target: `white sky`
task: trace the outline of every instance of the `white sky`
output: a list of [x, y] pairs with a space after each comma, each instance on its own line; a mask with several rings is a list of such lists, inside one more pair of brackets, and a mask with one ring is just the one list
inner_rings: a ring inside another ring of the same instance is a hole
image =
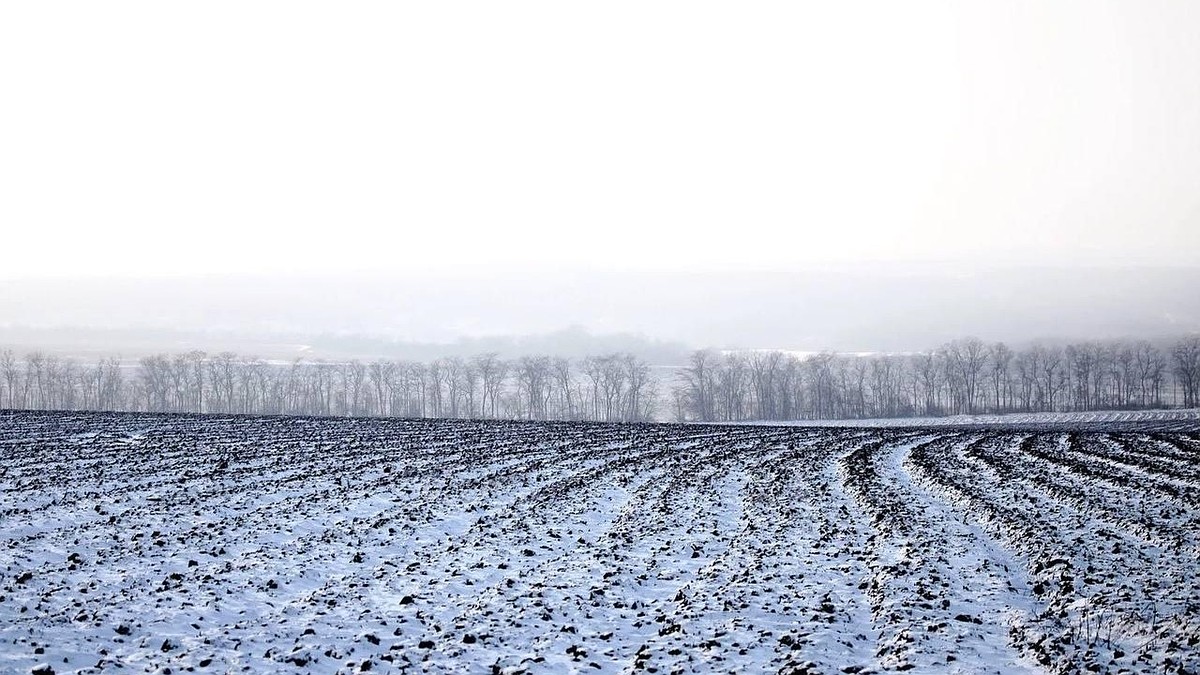
[[1200, 259], [1200, 2], [807, 3], [599, 2], [266, 3], [9, 2], [0, 11], [0, 277], [438, 269], [445, 273], [486, 264], [708, 269], [872, 261], [1196, 264]]

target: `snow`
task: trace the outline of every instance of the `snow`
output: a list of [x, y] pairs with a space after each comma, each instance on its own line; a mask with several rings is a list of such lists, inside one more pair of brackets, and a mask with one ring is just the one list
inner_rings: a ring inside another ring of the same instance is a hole
[[1104, 430], [1013, 428], [819, 428], [213, 417], [29, 412], [0, 418], [0, 672], [187, 672], [540, 672], [1073, 672], [1091, 665], [1113, 670], [1200, 669], [1200, 526], [1200, 425], [1111, 422]]
[[1149, 423], [1161, 428], [1193, 429], [1200, 420], [1200, 408], [1181, 409], [1069, 412], [1052, 412], [958, 415], [931, 417], [876, 418], [835, 420], [757, 421], [741, 423], [769, 426], [809, 426], [866, 427], [870, 428], [889, 427], [993, 426], [1070, 425]]

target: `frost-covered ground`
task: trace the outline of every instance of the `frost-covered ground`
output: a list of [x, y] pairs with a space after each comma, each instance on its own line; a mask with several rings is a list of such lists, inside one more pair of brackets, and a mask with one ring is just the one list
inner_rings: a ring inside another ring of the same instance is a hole
[[1200, 667], [1200, 424], [1110, 423], [1107, 427], [833, 428], [561, 424], [30, 413], [2, 414], [0, 434], [0, 672], [599, 672], [1196, 672]]
[[1137, 422], [1141, 423], [1152, 422], [1161, 430], [1195, 428], [1200, 422], [1200, 408], [1179, 409], [1107, 411], [1015, 413], [999, 414], [955, 415], [938, 417], [876, 418], [845, 420], [787, 421], [754, 422], [752, 424], [797, 426], [912, 427], [985, 425], [989, 426], [1008, 425], [1088, 425]]

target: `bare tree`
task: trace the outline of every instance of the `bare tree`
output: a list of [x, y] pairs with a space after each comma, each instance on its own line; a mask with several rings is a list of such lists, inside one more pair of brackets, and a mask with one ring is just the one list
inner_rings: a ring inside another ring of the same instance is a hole
[[1099, 345], [1092, 343], [1084, 343], [1076, 345], [1068, 345], [1065, 350], [1068, 372], [1071, 379], [1071, 393], [1074, 403], [1072, 407], [1078, 410], [1088, 410], [1092, 408], [1092, 381], [1094, 377], [1094, 371], [1098, 368], [1100, 350]]
[[1172, 350], [1172, 355], [1174, 362], [1174, 371], [1178, 382], [1183, 393], [1183, 406], [1188, 408], [1195, 407], [1200, 407], [1200, 398], [1197, 393], [1200, 388], [1200, 334], [1185, 337], [1178, 341]]
[[632, 354], [626, 353], [621, 359], [627, 386], [627, 392], [625, 410], [623, 417], [624, 421], [646, 421], [651, 414], [653, 397], [650, 390], [653, 386], [648, 365]]
[[626, 375], [621, 355], [617, 354], [609, 354], [601, 357], [601, 388], [604, 401], [604, 421], [611, 421], [619, 420], [623, 413], [623, 398], [625, 394]]
[[919, 407], [922, 415], [934, 415], [939, 412], [938, 397], [941, 385], [942, 370], [939, 365], [938, 357], [933, 351], [914, 355], [912, 359], [912, 366], [916, 388], [920, 393]]
[[686, 422], [688, 418], [688, 412], [689, 404], [687, 387], [681, 384], [676, 384], [671, 387], [671, 404], [673, 417], [673, 421], [680, 423]]
[[565, 419], [577, 419], [576, 406], [579, 402], [576, 394], [571, 362], [569, 359], [560, 357], [552, 360], [551, 369], [555, 389], [558, 396], [558, 406], [557, 417]]
[[375, 398], [375, 411], [381, 416], [387, 416], [391, 414], [391, 404], [392, 392], [395, 382], [396, 364], [383, 360], [378, 360], [371, 363], [368, 367], [368, 375]]
[[950, 377], [949, 381], [953, 389], [952, 397], [959, 412], [974, 414], [978, 388], [979, 376], [986, 362], [987, 355], [984, 343], [976, 337], [969, 337], [951, 342], [941, 348], [947, 359]]
[[1031, 412], [1043, 405], [1044, 396], [1039, 394], [1039, 386], [1040, 360], [1042, 352], [1039, 348], [1032, 348], [1018, 353], [1015, 360], [1015, 367], [1019, 385], [1018, 392], [1021, 410], [1025, 412]]
[[693, 412], [694, 419], [701, 421], [713, 421], [714, 415], [715, 362], [718, 356], [716, 352], [709, 350], [700, 350], [692, 353], [688, 367], [684, 369], [683, 376], [688, 388], [688, 395]]
[[1133, 344], [1133, 362], [1138, 394], [1138, 406], [1145, 407], [1159, 404], [1162, 376], [1166, 368], [1165, 360], [1159, 350], [1147, 341], [1143, 340]]
[[[872, 398], [872, 407], [869, 414], [873, 416], [884, 417], [893, 417], [897, 415], [901, 407], [900, 402], [900, 379], [896, 360], [886, 357], [876, 357], [869, 360]], [[867, 363], [866, 359], [860, 358], [859, 363]], [[864, 408], [864, 415], [868, 413]]]
[[988, 373], [993, 395], [993, 412], [1002, 412], [1010, 406], [1007, 402], [1002, 401], [1002, 395], [1006, 393], [1007, 386], [1010, 380], [1009, 371], [1013, 356], [1012, 350], [1003, 342], [997, 342], [989, 346], [987, 353]]
[[550, 358], [546, 356], [526, 356], [518, 359], [515, 370], [518, 383], [518, 401], [523, 399], [525, 415], [528, 419], [546, 419], [546, 404], [550, 395], [551, 379], [551, 367]]
[[26, 355], [25, 363], [25, 374], [24, 381], [26, 406], [35, 409], [44, 408], [44, 365], [45, 357], [43, 353], [35, 351]]
[[169, 411], [168, 401], [170, 382], [170, 363], [167, 356], [159, 354], [144, 357], [139, 360], [142, 390], [145, 396], [147, 410], [154, 411]]
[[811, 417], [819, 419], [829, 419], [836, 416], [836, 404], [838, 397], [835, 391], [835, 384], [832, 365], [835, 359], [835, 354], [828, 352], [808, 356], [804, 362], [808, 373], [810, 393], [808, 398], [812, 404]]
[[909, 355], [852, 356], [824, 352], [801, 360], [782, 352], [721, 353], [709, 350], [695, 352], [678, 372], [678, 386], [666, 390], [659, 402], [659, 382], [649, 364], [626, 352], [590, 356], [576, 363], [564, 358], [525, 356], [512, 365], [491, 352], [466, 359], [451, 356], [428, 363], [376, 361], [370, 364], [295, 361], [281, 366], [227, 352], [209, 356], [199, 351], [144, 356], [128, 369], [116, 357], [85, 366], [36, 350], [20, 361], [11, 350], [0, 351], [0, 407], [309, 414], [438, 416], [637, 421], [652, 419], [657, 410], [678, 420], [719, 421], [923, 415], [1006, 411], [1093, 410], [1108, 406], [1200, 405], [1200, 335], [1182, 338], [1166, 352], [1148, 341], [1134, 343], [1081, 341], [1060, 346], [1036, 343], [1019, 351], [969, 338], [952, 341], [935, 350]]
[[121, 361], [119, 357], [111, 357], [107, 359], [102, 359], [97, 366], [97, 391], [96, 408], [102, 410], [113, 410], [128, 407], [129, 403], [124, 400], [127, 388], [122, 373]]
[[3, 379], [7, 394], [2, 407], [15, 409], [24, 407], [24, 400], [18, 398], [20, 375], [18, 368], [18, 363], [11, 349], [5, 349], [0, 354], [0, 375]]
[[508, 371], [508, 364], [500, 359], [497, 353], [491, 352], [474, 357], [473, 363], [479, 375], [483, 396], [483, 412], [485, 416], [495, 418], [498, 414], [498, 404], [502, 387]]
[[751, 413], [750, 393], [748, 384], [750, 380], [750, 368], [746, 358], [736, 352], [716, 357], [710, 369], [715, 375], [711, 390], [711, 396], [713, 419], [723, 421], [736, 421], [746, 419]]
[[54, 391], [55, 389], [55, 405], [58, 409], [75, 410], [79, 404], [79, 369], [74, 361], [70, 359], [62, 361], [56, 372]]
[[469, 418], [474, 418], [480, 416], [478, 402], [481, 378], [480, 374], [473, 361], [465, 361], [458, 373], [460, 380], [459, 388], [462, 393], [465, 416]]
[[351, 416], [359, 416], [363, 414], [363, 403], [366, 381], [366, 367], [360, 362], [355, 359], [343, 364], [341, 368], [343, 387], [346, 393], [346, 413]]
[[1039, 352], [1041, 389], [1044, 399], [1044, 409], [1048, 411], [1056, 411], [1056, 397], [1063, 384], [1063, 374], [1061, 370], [1064, 358], [1062, 349], [1055, 347], [1044, 347], [1039, 345], [1034, 347], [1034, 350]]
[[763, 352], [759, 351], [751, 354], [749, 361], [749, 366], [753, 385], [756, 408], [755, 413], [756, 418], [764, 420], [776, 419], [778, 414], [776, 395], [776, 382], [780, 374], [783, 360], [783, 353], [776, 351]]

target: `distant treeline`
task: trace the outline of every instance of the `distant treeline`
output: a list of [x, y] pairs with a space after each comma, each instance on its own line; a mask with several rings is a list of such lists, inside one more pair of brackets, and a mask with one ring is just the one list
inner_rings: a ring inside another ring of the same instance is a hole
[[270, 362], [229, 352], [210, 355], [201, 351], [147, 356], [130, 365], [111, 357], [86, 366], [37, 351], [18, 359], [11, 350], [0, 351], [0, 408], [71, 409], [258, 414], [644, 421], [653, 419], [659, 394], [648, 363], [628, 353], [616, 353], [574, 360], [544, 356], [526, 356], [506, 361], [493, 352], [472, 357], [442, 357], [426, 363], [409, 361], [337, 362], [315, 361]]
[[729, 353], [702, 351], [693, 353], [679, 385], [671, 390], [673, 418], [702, 421], [834, 419], [936, 416], [961, 414], [1154, 408], [1198, 405], [1197, 389], [1200, 384], [1200, 335], [1181, 338], [1166, 352], [1147, 341], [1090, 341], [1060, 346], [1037, 344], [1016, 352], [1003, 343], [986, 343], [976, 338], [957, 339], [929, 352], [851, 357], [828, 352], [801, 358], [777, 351]]
[[1164, 350], [1149, 342], [1091, 341], [1059, 346], [1036, 344], [1021, 350], [972, 338], [958, 339], [933, 350], [913, 354], [845, 355], [828, 352], [801, 357], [778, 351], [693, 351], [686, 367], [661, 370], [626, 352], [572, 359], [536, 355], [504, 360], [494, 353], [427, 361], [270, 362], [229, 352], [157, 354], [126, 364], [116, 357], [85, 365], [36, 351], [18, 358], [11, 350], [0, 351], [0, 408], [71, 409], [265, 414], [639, 421], [662, 419], [685, 421], [812, 420], [989, 413], [1126, 409], [1200, 405], [1200, 336], [1187, 336]]

